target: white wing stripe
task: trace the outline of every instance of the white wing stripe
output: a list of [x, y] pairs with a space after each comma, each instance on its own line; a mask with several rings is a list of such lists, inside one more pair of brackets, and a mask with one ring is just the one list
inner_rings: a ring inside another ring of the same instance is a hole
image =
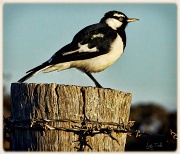
[[77, 52], [81, 53], [82, 52], [98, 52], [99, 50], [95, 47], [90, 49], [89, 47], [88, 49], [88, 44], [81, 45], [79, 42], [78, 45], [79, 49], [72, 51], [61, 54], [64, 56], [65, 55], [69, 55]]
[[104, 34], [98, 33], [100, 34], [96, 34], [91, 37], [91, 39], [98, 38], [98, 37], [103, 38], [104, 36]]

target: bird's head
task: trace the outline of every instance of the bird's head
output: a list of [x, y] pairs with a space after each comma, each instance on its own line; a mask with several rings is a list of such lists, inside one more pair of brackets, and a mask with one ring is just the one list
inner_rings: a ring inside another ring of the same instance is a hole
[[110, 27], [115, 30], [117, 30], [119, 28], [125, 28], [128, 23], [130, 22], [134, 22], [139, 20], [140, 19], [132, 18], [128, 18], [124, 13], [116, 11], [110, 11], [108, 12], [107, 12], [101, 20], [100, 22], [104, 22]]

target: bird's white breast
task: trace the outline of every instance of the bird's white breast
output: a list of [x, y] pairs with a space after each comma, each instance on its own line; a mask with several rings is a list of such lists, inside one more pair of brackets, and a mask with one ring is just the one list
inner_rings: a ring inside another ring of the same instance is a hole
[[120, 57], [123, 52], [123, 42], [120, 36], [117, 33], [117, 36], [113, 43], [112, 44], [110, 48], [110, 52], [106, 53], [108, 54], [101, 55], [97, 57], [95, 57], [90, 59], [82, 60], [75, 61], [71, 63], [72, 67], [76, 67], [82, 69], [84, 69], [89, 72], [99, 72], [105, 69], [111, 65]]

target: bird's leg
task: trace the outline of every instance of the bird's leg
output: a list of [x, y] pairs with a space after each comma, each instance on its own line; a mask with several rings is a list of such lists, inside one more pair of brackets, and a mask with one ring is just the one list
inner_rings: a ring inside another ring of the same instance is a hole
[[97, 87], [102, 88], [103, 88], [98, 82], [91, 74], [92, 73], [86, 72], [85, 72], [93, 81]]

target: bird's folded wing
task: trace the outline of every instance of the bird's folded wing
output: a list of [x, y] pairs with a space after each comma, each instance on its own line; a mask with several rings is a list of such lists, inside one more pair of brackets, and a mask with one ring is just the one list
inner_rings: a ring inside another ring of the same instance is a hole
[[111, 43], [113, 42], [117, 35], [116, 32], [112, 31], [106, 27], [105, 28], [101, 27], [97, 27], [97, 25], [93, 25], [85, 28], [76, 34], [71, 43], [65, 46], [58, 51], [49, 59], [49, 63], [54, 64], [65, 62], [73, 61], [78, 60], [82, 60], [91, 58], [102, 55], [107, 53], [109, 48], [110, 48]]

